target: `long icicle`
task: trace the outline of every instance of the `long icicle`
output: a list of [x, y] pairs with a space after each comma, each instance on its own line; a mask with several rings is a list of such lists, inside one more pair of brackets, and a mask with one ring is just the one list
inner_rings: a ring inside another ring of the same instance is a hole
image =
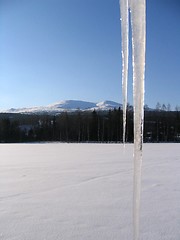
[[[144, 83], [145, 61], [145, 55], [146, 33], [146, 0], [120, 0], [121, 14], [121, 18], [125, 18], [126, 14], [128, 14], [128, 10], [124, 7], [126, 6], [130, 7], [131, 14], [132, 38], [132, 46], [133, 80], [133, 94], [134, 116], [134, 180], [133, 203], [133, 208], [134, 236], [134, 240], [139, 240], [139, 232], [140, 210], [140, 201], [141, 179], [142, 157], [143, 134], [144, 116]], [[122, 36], [129, 32], [128, 24], [124, 23], [124, 25], [122, 28]], [[124, 72], [124, 59], [122, 62], [122, 70]], [[127, 27], [126, 32], [123, 28]], [[126, 110], [123, 106], [123, 110], [127, 111]], [[122, 76], [124, 77], [123, 72], [122, 72]], [[120, 24], [123, 24], [122, 20]], [[125, 134], [123, 133], [123, 139]], [[122, 42], [122, 47], [124, 46]], [[121, 50], [124, 51], [124, 48]], [[124, 86], [121, 87], [124, 89]]]
[[128, 0], [120, 0], [120, 6], [121, 24], [121, 36], [122, 42], [121, 40], [122, 50], [122, 90], [123, 112], [123, 142], [125, 145], [126, 137], [126, 128], [127, 102], [127, 92], [128, 74], [128, 64], [129, 46], [129, 14]]
[[146, 34], [146, 0], [132, 0], [130, 8], [131, 10], [131, 15], [132, 37], [132, 46], [133, 80], [133, 94], [134, 116], [134, 192], [133, 196], [134, 200], [133, 199], [134, 205], [133, 209], [134, 227], [134, 240], [139, 240], [139, 233], [140, 211], [140, 198], [141, 186], [142, 152], [143, 136], [144, 114], [144, 83], [145, 61], [145, 56]]

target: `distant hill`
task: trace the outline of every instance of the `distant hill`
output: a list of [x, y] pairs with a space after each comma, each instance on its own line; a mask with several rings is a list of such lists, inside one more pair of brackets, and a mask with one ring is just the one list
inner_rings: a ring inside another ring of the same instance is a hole
[[6, 110], [1, 111], [1, 113], [17, 113], [36, 114], [45, 114], [43, 113], [52, 114], [57, 114], [63, 112], [73, 112], [78, 110], [83, 111], [91, 111], [95, 110], [100, 111], [107, 111], [111, 109], [118, 108], [122, 108], [122, 105], [119, 103], [111, 101], [104, 101], [97, 103], [84, 101], [78, 100], [64, 100], [56, 103], [45, 106], [38, 107], [24, 108], [13, 108]]

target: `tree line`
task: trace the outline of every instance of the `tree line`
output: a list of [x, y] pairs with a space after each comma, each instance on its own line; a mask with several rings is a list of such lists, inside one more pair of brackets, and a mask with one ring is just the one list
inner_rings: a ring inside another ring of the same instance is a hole
[[[89, 112], [77, 111], [72, 113], [64, 112], [58, 115], [54, 115], [54, 116], [46, 114], [41, 115], [17, 114], [0, 114], [0, 142], [3, 143], [37, 142], [48, 141], [73, 142], [122, 142], [123, 128], [123, 114], [121, 108], [107, 111], [97, 111]], [[171, 111], [155, 110], [147, 111], [145, 108], [144, 135], [144, 142], [180, 142], [180, 111]], [[126, 142], [133, 142], [133, 114], [132, 107], [129, 105], [127, 113], [126, 136]]]

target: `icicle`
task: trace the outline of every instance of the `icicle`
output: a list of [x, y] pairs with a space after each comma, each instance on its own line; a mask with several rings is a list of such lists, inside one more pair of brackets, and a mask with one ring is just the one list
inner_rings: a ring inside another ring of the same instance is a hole
[[[124, 19], [128, 12], [125, 6], [129, 6], [131, 13], [132, 39], [132, 49], [133, 71], [133, 94], [134, 116], [134, 183], [133, 206], [134, 236], [134, 240], [139, 240], [139, 221], [140, 201], [141, 179], [142, 153], [143, 135], [144, 113], [144, 81], [145, 61], [146, 27], [146, 0], [129, 0], [129, 4], [127, 0], [120, 0], [121, 14], [121, 18]], [[121, 20], [122, 29], [122, 42], [124, 41], [125, 37], [129, 30], [128, 23], [123, 23]], [[123, 58], [122, 65], [122, 75], [123, 79], [127, 76], [124, 74], [125, 68], [125, 61]], [[123, 86], [122, 87], [124, 96], [128, 96], [124, 89], [128, 89]], [[122, 43], [122, 51], [124, 54], [125, 50], [124, 43]], [[125, 113], [127, 108], [123, 107]], [[123, 142], [124, 140], [124, 133], [123, 134]], [[124, 28], [127, 28], [125, 32]], [[125, 38], [128, 40], [128, 37]], [[123, 115], [124, 118], [124, 112]]]
[[128, 72], [128, 55], [129, 35], [128, 37], [129, 31], [129, 21], [128, 12], [129, 10], [128, 5], [128, 1], [126, 0], [120, 0], [120, 5], [121, 5], [120, 9], [121, 21], [121, 26], [122, 52], [122, 92], [123, 98], [122, 96], [123, 104], [123, 142], [125, 145], [126, 129], [126, 120], [127, 102], [127, 90]]
[[134, 115], [134, 205], [133, 209], [134, 221], [134, 239], [137, 240], [139, 239], [139, 221], [140, 201], [141, 179], [142, 157], [143, 131], [144, 115], [144, 82], [145, 60], [145, 54], [146, 28], [145, 23], [146, 25], [145, 16], [146, 5], [145, 0], [131, 0], [131, 14], [132, 36], [132, 48], [133, 70], [133, 93]]

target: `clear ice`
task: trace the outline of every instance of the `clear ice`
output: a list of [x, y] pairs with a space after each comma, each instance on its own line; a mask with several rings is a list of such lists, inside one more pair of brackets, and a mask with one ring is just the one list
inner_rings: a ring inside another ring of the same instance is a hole
[[[127, 105], [127, 89], [128, 55], [128, 43], [129, 25], [128, 21], [129, 17], [128, 14], [130, 9], [131, 17], [132, 41], [132, 54], [133, 76], [133, 91], [134, 125], [134, 179], [133, 202], [133, 211], [134, 233], [134, 240], [138, 240], [139, 238], [140, 201], [141, 179], [142, 155], [143, 134], [144, 116], [144, 84], [145, 62], [146, 31], [146, 0], [120, 0], [121, 25], [122, 47], [122, 77], [123, 99], [123, 105]], [[123, 117], [126, 122], [126, 106], [123, 106]], [[126, 124], [124, 121], [123, 126], [124, 131], [123, 136], [123, 141], [125, 141], [125, 128]]]

